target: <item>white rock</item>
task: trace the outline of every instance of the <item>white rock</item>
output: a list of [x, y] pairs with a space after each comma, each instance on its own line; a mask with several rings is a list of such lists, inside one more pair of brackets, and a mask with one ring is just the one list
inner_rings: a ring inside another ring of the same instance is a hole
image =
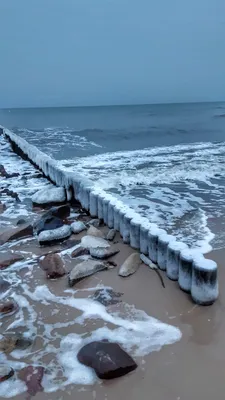
[[49, 230], [43, 231], [38, 235], [38, 240], [40, 244], [42, 244], [50, 242], [59, 241], [63, 239], [68, 238], [71, 234], [71, 230], [70, 226], [66, 225], [62, 226], [53, 230]]
[[96, 248], [90, 248], [90, 255], [93, 257], [100, 259], [104, 259], [109, 258], [117, 254], [120, 250], [116, 248], [112, 247], [106, 248], [98, 247], [94, 247]]
[[98, 229], [93, 226], [90, 226], [90, 227], [87, 232], [88, 233], [86, 234], [91, 236], [104, 238], [105, 237], [102, 231]]
[[50, 188], [43, 189], [35, 193], [32, 197], [32, 202], [38, 204], [58, 203], [62, 203], [66, 201], [66, 193], [64, 188], [62, 187], [55, 187], [48, 189]]
[[78, 282], [82, 279], [102, 270], [107, 269], [107, 266], [103, 263], [99, 261], [92, 260], [88, 260], [83, 262], [76, 265], [70, 273], [69, 278], [69, 285], [72, 286], [77, 282]]
[[127, 258], [120, 268], [119, 273], [120, 276], [126, 277], [130, 275], [135, 273], [138, 269], [141, 263], [140, 254], [138, 253], [133, 253]]
[[105, 247], [110, 247], [110, 245], [105, 239], [98, 237], [91, 236], [89, 235], [85, 235], [81, 240], [81, 245], [82, 247], [90, 249], [91, 248], [102, 247], [107, 248]]
[[77, 221], [71, 224], [71, 229], [73, 233], [77, 234], [87, 229], [85, 224], [83, 222]]

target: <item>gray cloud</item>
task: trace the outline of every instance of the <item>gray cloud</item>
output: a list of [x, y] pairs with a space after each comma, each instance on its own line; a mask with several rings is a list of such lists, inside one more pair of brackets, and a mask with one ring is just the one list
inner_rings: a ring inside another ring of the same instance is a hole
[[225, 0], [74, 0], [0, 0], [0, 107], [119, 104], [163, 102], [198, 101], [225, 100]]

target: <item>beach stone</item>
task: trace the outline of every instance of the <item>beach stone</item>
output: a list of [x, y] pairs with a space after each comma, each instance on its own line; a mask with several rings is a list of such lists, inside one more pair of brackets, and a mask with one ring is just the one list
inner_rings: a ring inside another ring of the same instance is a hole
[[118, 253], [119, 253], [120, 250], [112, 247], [104, 248], [106, 247], [97, 247], [95, 248], [90, 248], [90, 255], [95, 258], [102, 259], [106, 259], [115, 255]]
[[27, 222], [23, 219], [19, 219], [16, 224], [17, 224], [17, 226], [21, 225], [26, 223]]
[[2, 278], [1, 276], [0, 278], [0, 294], [1, 294], [7, 291], [10, 287], [10, 283]]
[[52, 279], [58, 278], [64, 276], [66, 272], [64, 264], [61, 258], [57, 253], [52, 253], [54, 254], [49, 254], [45, 256], [43, 260], [40, 261], [40, 266], [46, 273], [47, 278]]
[[110, 231], [109, 229], [108, 235], [107, 233], [106, 239], [110, 241], [113, 241], [116, 235], [116, 230], [115, 229], [111, 229]]
[[80, 246], [71, 253], [71, 257], [74, 258], [85, 255], [89, 255], [90, 253], [89, 249], [85, 248]]
[[7, 268], [13, 264], [19, 261], [25, 260], [24, 259], [24, 257], [22, 255], [10, 252], [8, 252], [0, 254], [0, 270], [3, 270]]
[[8, 334], [8, 333], [1, 339], [0, 340], [0, 351], [1, 351], [8, 354], [9, 353], [16, 349], [23, 350], [24, 350], [32, 345], [32, 343], [33, 343], [31, 339], [23, 337], [23, 335], [21, 334]]
[[122, 301], [121, 300], [120, 297], [124, 294], [119, 292], [114, 292], [112, 289], [108, 288], [102, 288], [104, 289], [99, 289], [94, 293], [93, 297], [92, 297], [94, 301], [98, 301], [99, 302], [105, 306], [113, 305], [118, 303]]
[[52, 188], [47, 188], [40, 190], [33, 195], [32, 197], [32, 201], [34, 204], [41, 205], [55, 204], [62, 203], [66, 201], [66, 193], [64, 188], [62, 187], [56, 187]]
[[94, 369], [97, 375], [101, 379], [111, 379], [120, 377], [129, 373], [137, 368], [136, 362], [116, 343], [111, 343], [104, 341], [96, 341], [88, 344], [81, 348], [77, 356], [79, 362], [85, 365]]
[[54, 244], [58, 242], [66, 239], [70, 237], [71, 233], [71, 229], [70, 226], [66, 225], [62, 225], [64, 226], [51, 230], [46, 230], [41, 232], [38, 236], [38, 240], [40, 245], [46, 245]]
[[56, 229], [61, 227], [64, 225], [62, 220], [60, 218], [53, 216], [45, 216], [47, 217], [42, 217], [35, 225], [34, 223], [34, 228], [37, 234], [41, 233], [43, 231]]
[[49, 211], [52, 215], [59, 218], [64, 219], [68, 218], [70, 215], [70, 206], [67, 204], [57, 207], [52, 207]]
[[67, 204], [65, 204], [58, 207], [52, 207], [42, 215], [42, 217], [36, 222], [38, 223], [41, 219], [45, 219], [47, 217], [55, 217], [59, 218], [63, 220], [69, 217], [70, 215], [70, 206]]
[[0, 193], [5, 194], [13, 198], [17, 201], [20, 202], [20, 200], [17, 193], [13, 191], [6, 188], [0, 191], [2, 192]]
[[78, 234], [83, 231], [87, 229], [85, 224], [84, 223], [79, 221], [76, 221], [72, 223], [71, 226], [72, 231], [74, 234]]
[[89, 249], [91, 248], [98, 247], [110, 247], [110, 245], [105, 239], [98, 237], [91, 236], [89, 235], [85, 235], [81, 240], [81, 246], [82, 246]]
[[113, 269], [111, 268], [117, 267], [117, 263], [116, 262], [111, 260], [107, 260], [106, 264], [108, 268], [109, 269]]
[[12, 228], [8, 229], [2, 233], [0, 235], [0, 244], [3, 244], [9, 241], [24, 238], [31, 236], [33, 236], [33, 229], [32, 225], [28, 224], [24, 224], [20, 226], [19, 226], [16, 228]]
[[139, 253], [133, 253], [127, 258], [120, 268], [119, 273], [120, 276], [125, 277], [135, 273], [138, 269], [141, 263], [141, 261]]
[[93, 226], [90, 226], [90, 227], [87, 232], [87, 235], [97, 237], [104, 238], [105, 236], [102, 231], [98, 229]]
[[93, 227], [98, 228], [101, 224], [99, 219], [93, 219], [88, 222], [89, 226], [95, 226]]
[[20, 175], [19, 173], [10, 173], [12, 174], [7, 173], [3, 165], [0, 164], [0, 176], [7, 178], [9, 178], [16, 177]]
[[88, 260], [80, 263], [75, 266], [70, 273], [69, 278], [69, 286], [72, 286], [77, 283], [81, 280], [98, 272], [107, 269], [107, 267], [105, 264], [98, 261], [92, 260]]
[[7, 380], [13, 376], [14, 374], [14, 370], [10, 367], [9, 366], [4, 364], [0, 364], [0, 382], [3, 382]]
[[6, 205], [0, 201], [0, 213], [3, 213], [6, 209]]
[[45, 370], [44, 367], [38, 366], [28, 366], [19, 371], [18, 375], [19, 379], [26, 383], [27, 388], [27, 392], [32, 396], [35, 396], [38, 392], [42, 392], [43, 388], [41, 384], [44, 374]]
[[18, 309], [19, 308], [17, 304], [14, 300], [7, 300], [9, 301], [1, 302], [0, 303], [0, 316], [4, 316], [6, 315], [15, 313]]

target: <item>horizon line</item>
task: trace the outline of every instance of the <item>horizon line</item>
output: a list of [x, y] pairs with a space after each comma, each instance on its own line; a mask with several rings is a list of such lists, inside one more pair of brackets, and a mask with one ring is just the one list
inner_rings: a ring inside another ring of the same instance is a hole
[[172, 102], [158, 103], [160, 102], [152, 103], [139, 103], [135, 104], [135, 103], [120, 104], [94, 105], [66, 105], [44, 106], [30, 106], [10, 107], [0, 107], [0, 110], [10, 110], [31, 109], [39, 109], [66, 108], [88, 108], [119, 107], [144, 106], [175, 105], [193, 104], [197, 104], [224, 103], [225, 101], [225, 100], [218, 100], [216, 101], [192, 101], [176, 102]]

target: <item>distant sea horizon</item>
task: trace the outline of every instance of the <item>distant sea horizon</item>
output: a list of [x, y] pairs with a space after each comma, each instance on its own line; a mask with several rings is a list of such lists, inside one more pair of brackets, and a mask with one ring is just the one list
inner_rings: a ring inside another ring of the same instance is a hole
[[38, 105], [30, 106], [26, 105], [22, 106], [16, 106], [0, 107], [0, 110], [9, 110], [36, 109], [42, 109], [51, 108], [49, 109], [58, 108], [93, 108], [114, 107], [143, 106], [158, 106], [162, 105], [163, 106], [168, 105], [172, 105], [199, 104], [206, 104], [221, 103], [225, 102], [225, 99], [221, 100], [215, 100], [209, 101], [211, 100], [193, 101], [179, 101], [157, 102], [150, 102], [130, 103], [118, 104], [99, 104], [93, 105], [89, 104], [77, 105], [42, 105], [44, 106]]

